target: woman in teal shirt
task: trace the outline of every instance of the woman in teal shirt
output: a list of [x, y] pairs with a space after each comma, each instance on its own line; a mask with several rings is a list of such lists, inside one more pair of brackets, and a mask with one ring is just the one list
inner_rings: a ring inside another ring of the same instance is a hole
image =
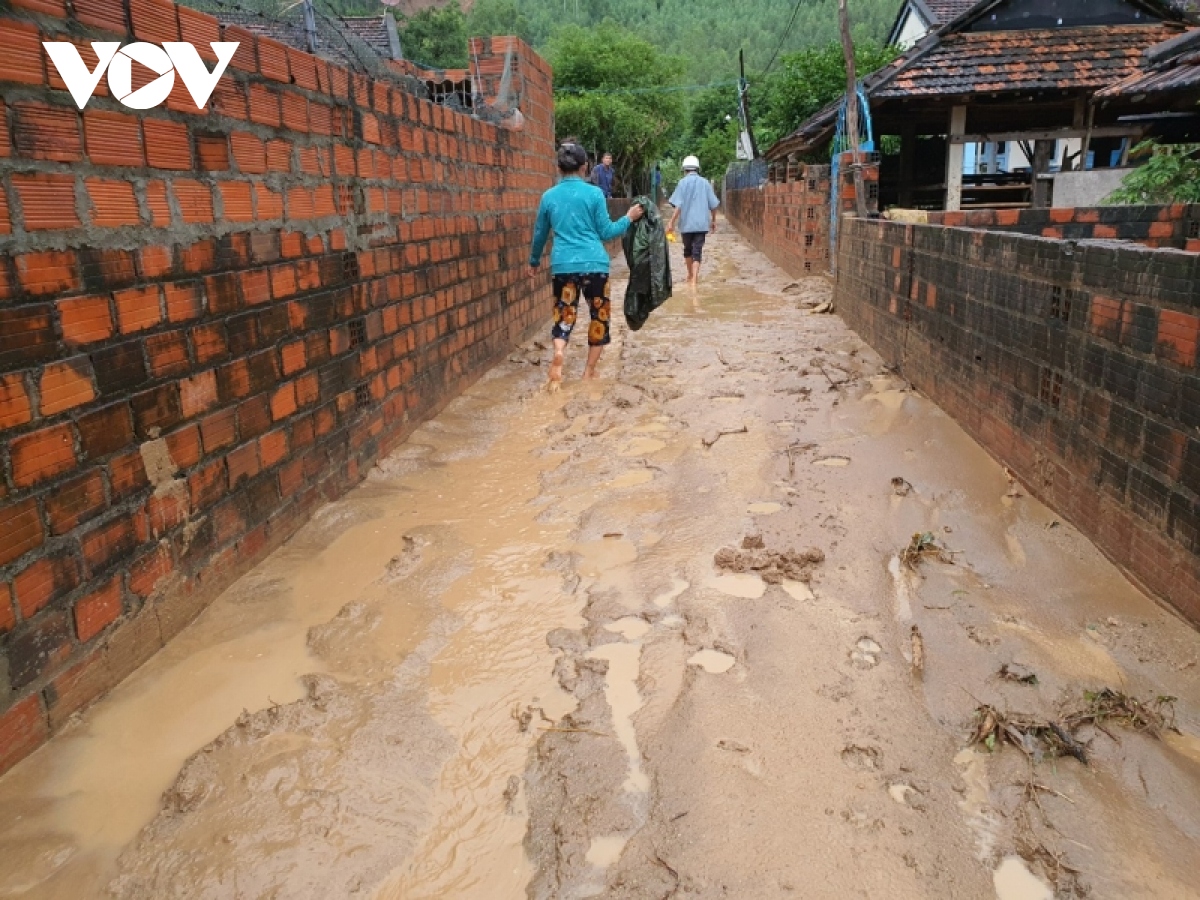
[[576, 321], [578, 303], [581, 296], [587, 300], [590, 317], [588, 336], [589, 350], [584, 379], [592, 379], [605, 345], [610, 343], [609, 257], [604, 243], [623, 235], [632, 222], [640, 218], [643, 212], [637, 205], [615, 222], [610, 220], [602, 191], [582, 179], [587, 162], [586, 150], [575, 142], [567, 141], [559, 147], [556, 163], [563, 176], [559, 184], [544, 193], [538, 211], [529, 263], [531, 276], [537, 274], [550, 232], [554, 234], [551, 264], [555, 302], [552, 335], [555, 354], [548, 375], [553, 388], [562, 382], [564, 353]]

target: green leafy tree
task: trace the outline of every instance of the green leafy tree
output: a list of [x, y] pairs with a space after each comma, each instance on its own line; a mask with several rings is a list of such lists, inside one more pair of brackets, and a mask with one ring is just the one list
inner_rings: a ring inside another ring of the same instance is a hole
[[[846, 92], [846, 70], [841, 43], [832, 42], [824, 46], [805, 50], [783, 56], [782, 72], [767, 85], [761, 124], [775, 135], [782, 136], [791, 132], [809, 117]], [[855, 46], [855, 65], [860, 78], [880, 68], [893, 60], [899, 51], [872, 41], [858, 41]]]
[[1149, 156], [1147, 162], [1124, 177], [1121, 187], [1104, 201], [1112, 205], [1190, 203], [1200, 203], [1200, 144], [1160, 145], [1153, 141], [1143, 141], [1133, 148], [1131, 155], [1135, 158]]
[[533, 27], [528, 17], [523, 14], [515, 0], [477, 0], [470, 10], [467, 21], [468, 36], [517, 35], [527, 42], [532, 42], [535, 36]]
[[457, 0], [441, 8], [433, 7], [423, 10], [404, 20], [400, 35], [401, 44], [405, 57], [419, 64], [440, 68], [466, 68], [468, 59], [466, 19]]
[[660, 158], [684, 123], [684, 108], [680, 93], [670, 89], [678, 84], [684, 69], [682, 61], [662, 54], [651, 44], [618, 25], [608, 21], [595, 28], [568, 27], [561, 30], [549, 47], [549, 58], [554, 69], [556, 93], [555, 112], [558, 137], [575, 136], [594, 154], [612, 152], [615, 172], [623, 185], [628, 185]]

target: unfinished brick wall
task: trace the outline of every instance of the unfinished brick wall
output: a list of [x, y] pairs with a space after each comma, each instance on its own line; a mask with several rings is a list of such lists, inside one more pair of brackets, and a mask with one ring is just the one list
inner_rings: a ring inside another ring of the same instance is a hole
[[[523, 273], [538, 195], [553, 182], [551, 78], [546, 64], [520, 44], [515, 85], [526, 113], [522, 130], [508, 131], [418, 99], [386, 81], [372, 80], [162, 0], [74, 0], [17, 0], [0, 15], [0, 585], [0, 772], [16, 763], [74, 712], [127, 675], [181, 629], [224, 585], [295, 531], [318, 505], [353, 486], [373, 463], [547, 315], [549, 279], [527, 280]], [[210, 59], [209, 39], [242, 42], [205, 112], [195, 108], [180, 82], [164, 107], [136, 113], [107, 96], [105, 81], [81, 114], [39, 44], [54, 39], [75, 41], [90, 66], [96, 63], [88, 39], [192, 40]], [[483, 57], [503, 56], [510, 39], [492, 39]]]
[[1200, 252], [1200, 205], [1170, 205], [1124, 206], [1006, 210], [989, 209], [953, 212], [928, 212], [928, 223], [959, 227], [979, 228], [1071, 240], [1094, 239], [1113, 239], [1130, 241], [1154, 248], [1174, 248]]
[[908, 379], [940, 405], [1043, 500], [1079, 528], [1138, 581], [1200, 625], [1200, 254], [1100, 241], [1077, 242], [958, 228], [846, 219], [839, 247], [836, 307], [849, 324]]
[[[829, 273], [831, 268], [830, 207], [832, 170], [830, 166], [803, 165], [783, 166], [771, 166], [769, 180], [760, 187], [725, 191], [724, 205], [726, 217], [745, 239], [791, 275], [798, 277]], [[853, 154], [844, 152], [840, 157], [838, 203], [843, 214], [853, 214], [857, 208], [857, 185], [851, 165]], [[865, 208], [872, 213], [878, 209], [879, 166], [876, 160], [861, 165]]]
[[723, 202], [725, 217], [753, 246], [790, 274], [798, 277], [807, 274], [829, 272], [830, 166], [808, 166], [796, 171], [789, 181], [768, 182], [760, 187], [725, 191]]

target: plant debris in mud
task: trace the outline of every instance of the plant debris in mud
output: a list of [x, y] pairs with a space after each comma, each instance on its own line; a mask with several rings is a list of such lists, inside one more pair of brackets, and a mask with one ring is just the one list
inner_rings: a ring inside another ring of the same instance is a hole
[[761, 535], [744, 536], [741, 549], [724, 548], [715, 553], [714, 562], [719, 570], [736, 573], [758, 573], [767, 584], [779, 584], [786, 579], [809, 583], [814, 568], [825, 560], [825, 553], [815, 547], [804, 551], [787, 550], [782, 552], [767, 549]]
[[898, 476], [891, 479], [891, 485], [894, 493], [898, 496], [908, 496], [912, 490], [912, 485], [904, 478]]
[[915, 570], [920, 563], [928, 559], [953, 564], [953, 553], [940, 544], [932, 532], [922, 532], [913, 535], [909, 545], [900, 553], [900, 561], [909, 568]]
[[992, 753], [1005, 743], [1009, 743], [1031, 758], [1073, 756], [1085, 765], [1089, 764], [1086, 749], [1062, 724], [1018, 713], [1006, 714], [991, 706], [983, 704], [974, 711], [977, 724], [969, 744], [981, 744]]
[[1165, 731], [1175, 729], [1174, 705], [1177, 698], [1169, 696], [1160, 696], [1148, 701], [1141, 701], [1124, 693], [1105, 688], [1095, 692], [1089, 691], [1084, 693], [1085, 707], [1064, 717], [1072, 730], [1089, 723], [1104, 731], [1104, 725], [1111, 722], [1132, 730], [1148, 734], [1157, 738]]
[[1082, 706], [1064, 714], [1059, 720], [1046, 720], [1023, 714], [1004, 713], [987, 704], [981, 704], [975, 711], [976, 727], [969, 744], [982, 744], [991, 752], [1006, 742], [1011, 744], [1031, 758], [1071, 756], [1088, 765], [1087, 746], [1076, 738], [1076, 732], [1083, 726], [1092, 725], [1116, 741], [1116, 737], [1104, 726], [1114, 724], [1158, 738], [1164, 731], [1174, 729], [1174, 697], [1160, 696], [1148, 701], [1142, 701], [1121, 692], [1104, 688], [1098, 691], [1085, 691]]

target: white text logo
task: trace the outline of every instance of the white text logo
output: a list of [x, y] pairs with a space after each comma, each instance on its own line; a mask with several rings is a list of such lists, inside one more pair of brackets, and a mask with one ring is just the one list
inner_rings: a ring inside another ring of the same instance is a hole
[[[165, 101], [173, 88], [177, 73], [198, 108], [204, 108], [225, 69], [239, 46], [239, 42], [209, 42], [218, 59], [215, 67], [210, 73], [192, 43], [166, 41], [161, 47], [140, 41], [121, 47], [120, 42], [90, 42], [98, 60], [95, 70], [89, 71], [74, 44], [67, 42], [44, 42], [43, 45], [79, 108], [83, 110], [106, 70], [110, 92], [117, 100], [129, 108], [141, 110], [152, 108]], [[159, 76], [134, 90], [132, 65], [134, 61]]]

